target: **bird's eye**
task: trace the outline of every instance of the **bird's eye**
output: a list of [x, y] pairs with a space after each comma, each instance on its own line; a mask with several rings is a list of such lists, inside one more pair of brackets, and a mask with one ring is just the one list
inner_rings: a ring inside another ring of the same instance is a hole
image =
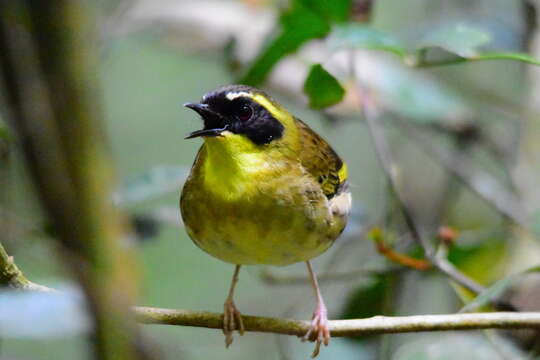
[[236, 115], [240, 121], [247, 121], [252, 117], [253, 113], [253, 111], [251, 107], [247, 104], [244, 104], [239, 107], [239, 108]]

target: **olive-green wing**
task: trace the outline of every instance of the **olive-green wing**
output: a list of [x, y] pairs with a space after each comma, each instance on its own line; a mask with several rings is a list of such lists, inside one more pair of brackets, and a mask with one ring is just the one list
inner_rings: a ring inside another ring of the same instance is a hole
[[324, 193], [329, 200], [342, 190], [345, 186], [347, 178], [347, 169], [346, 165], [326, 141], [309, 127], [303, 121], [296, 119], [299, 132], [300, 144], [301, 142], [300, 160], [303, 166], [314, 178], [321, 186]]

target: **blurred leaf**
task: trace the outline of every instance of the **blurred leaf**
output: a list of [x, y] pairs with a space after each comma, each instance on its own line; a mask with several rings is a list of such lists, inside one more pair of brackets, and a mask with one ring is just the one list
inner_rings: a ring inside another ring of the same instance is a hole
[[304, 6], [309, 7], [318, 12], [322, 17], [326, 18], [328, 22], [342, 22], [347, 21], [351, 12], [352, 0], [339, 1], [333, 0], [330, 1], [326, 0], [301, 0]]
[[124, 186], [113, 195], [113, 199], [117, 205], [127, 205], [159, 196], [171, 191], [176, 191], [182, 184], [186, 178], [189, 171], [187, 167], [172, 166], [166, 165], [160, 165], [154, 167], [143, 173], [127, 181]]
[[358, 48], [387, 51], [400, 57], [404, 57], [407, 53], [406, 48], [396, 39], [391, 35], [365, 25], [351, 23], [349, 24], [338, 26], [333, 32], [329, 40], [330, 42], [330, 47], [337, 48]]
[[537, 237], [540, 237], [540, 209], [535, 211], [534, 211], [532, 215], [532, 223], [531, 230], [535, 233]]
[[5, 338], [34, 338], [47, 339], [61, 337], [82, 335], [87, 333], [90, 327], [90, 322], [88, 318], [82, 294], [73, 288], [67, 288], [57, 292], [40, 292], [4, 291], [0, 292], [0, 337]]
[[328, 34], [330, 30], [332, 21], [341, 21], [344, 17], [345, 9], [350, 8], [350, 0], [315, 0], [311, 1], [305, 0], [294, 0], [291, 7], [283, 13], [280, 18], [280, 28], [278, 34], [256, 58], [244, 76], [240, 79], [240, 83], [251, 85], [257, 85], [263, 82], [269, 74], [272, 69], [283, 57], [296, 51], [302, 45], [311, 39], [322, 38]]
[[386, 308], [386, 297], [392, 286], [395, 274], [389, 273], [373, 276], [371, 282], [352, 291], [352, 292], [349, 296], [342, 318], [367, 318], [379, 315], [392, 315], [385, 312]]
[[[392, 35], [365, 25], [357, 24], [349, 24], [337, 27], [330, 38], [330, 46], [337, 48], [359, 48], [386, 51], [398, 56], [410, 66], [427, 67], [461, 63], [471, 61], [504, 60], [510, 60], [523, 62], [535, 65], [540, 65], [539, 60], [525, 53], [500, 51], [480, 52], [481, 47], [492, 43], [492, 34], [488, 29], [472, 24], [461, 22], [454, 22], [445, 24], [429, 31], [415, 44], [407, 45], [399, 41]], [[439, 48], [457, 56], [433, 60], [425, 60], [426, 52], [434, 48]]]
[[400, 64], [385, 63], [377, 66], [381, 70], [374, 75], [364, 75], [359, 71], [364, 82], [377, 91], [379, 101], [386, 107], [400, 115], [404, 116], [412, 121], [423, 124], [437, 122], [444, 122], [451, 123], [466, 116], [470, 111], [460, 94], [446, 87], [440, 82], [435, 81], [419, 71], [405, 67]]
[[2, 118], [0, 116], [0, 140], [2, 140], [6, 141], [10, 139], [10, 136], [7, 128], [3, 122]]
[[[362, 68], [356, 69], [359, 80], [378, 94], [377, 99], [386, 107], [400, 115], [421, 123], [432, 122], [453, 122], [466, 116], [469, 111], [464, 101], [458, 93], [452, 91], [439, 82], [433, 80], [421, 72], [405, 67], [399, 63], [384, 61], [366, 61]], [[365, 25], [355, 24], [337, 26], [329, 38], [330, 47], [336, 50], [346, 48], [356, 48], [382, 50], [392, 53], [405, 60], [409, 53], [405, 45], [398, 41], [394, 36]]]
[[426, 34], [417, 46], [418, 49], [424, 49], [432, 47], [438, 47], [462, 57], [472, 57], [478, 54], [479, 47], [488, 44], [491, 40], [491, 36], [489, 32], [481, 28], [464, 23], [455, 23], [451, 24], [446, 24]]
[[309, 98], [309, 106], [315, 109], [319, 109], [334, 105], [340, 102], [344, 98], [345, 91], [338, 81], [319, 64], [314, 64], [311, 68], [304, 84], [304, 91]]
[[459, 237], [457, 241], [450, 249], [448, 255], [448, 259], [462, 271], [469, 276], [482, 283], [489, 283], [499, 278], [503, 274], [499, 274], [497, 265], [506, 259], [507, 247], [507, 243], [503, 237], [497, 237], [494, 235], [484, 237], [478, 241], [472, 241], [470, 238], [464, 241]]
[[537, 272], [540, 272], [540, 266], [537, 266], [519, 273], [511, 275], [505, 278], [498, 281], [494, 284], [485, 290], [470, 302], [463, 307], [459, 312], [461, 313], [473, 311], [480, 307], [484, 306], [488, 304], [493, 300], [497, 299], [507, 289], [512, 285], [524, 275]]

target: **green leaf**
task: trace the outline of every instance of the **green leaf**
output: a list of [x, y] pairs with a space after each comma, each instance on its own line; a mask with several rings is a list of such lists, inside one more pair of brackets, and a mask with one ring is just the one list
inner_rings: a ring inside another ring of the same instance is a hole
[[330, 22], [343, 22], [349, 19], [349, 16], [351, 11], [352, 1], [350, 0], [343, 1], [327, 0], [301, 0], [304, 6], [311, 7], [314, 11], [318, 12], [321, 16], [325, 18]]
[[450, 24], [446, 24], [439, 28], [427, 33], [420, 41], [417, 49], [427, 49], [433, 47], [438, 47], [462, 57], [467, 58], [479, 55], [479, 48], [491, 42], [492, 38], [490, 33], [485, 30], [466, 23], [454, 23]]
[[336, 27], [330, 38], [330, 46], [337, 49], [344, 48], [357, 48], [377, 50], [387, 51], [403, 58], [407, 53], [406, 48], [396, 39], [391, 35], [368, 26], [359, 24], [348, 24]]
[[345, 11], [343, 9], [350, 7], [351, 0], [318, 0], [314, 1], [302, 0], [293, 0], [291, 8], [283, 13], [280, 18], [280, 28], [277, 35], [255, 59], [245, 74], [238, 82], [249, 85], [257, 85], [263, 82], [267, 77], [275, 65], [284, 57], [298, 50], [303, 44], [312, 39], [321, 38], [325, 37], [329, 32], [333, 21], [338, 21], [344, 18]]
[[504, 274], [498, 273], [500, 268], [498, 265], [506, 259], [508, 248], [508, 243], [506, 239], [498, 233], [494, 232], [475, 240], [465, 237], [463, 238], [459, 237], [454, 245], [449, 249], [448, 260], [456, 266], [467, 275], [482, 283], [491, 283], [499, 279]]
[[344, 98], [345, 91], [338, 81], [319, 64], [314, 64], [311, 68], [304, 84], [304, 92], [309, 98], [309, 106], [315, 109], [319, 109], [334, 105], [340, 102]]
[[481, 293], [475, 298], [467, 304], [459, 311], [460, 313], [469, 312], [475, 310], [480, 307], [484, 306], [488, 304], [493, 300], [499, 297], [507, 289], [524, 275], [536, 272], [540, 272], [540, 266], [537, 266], [519, 273], [511, 275], [505, 278], [498, 281], [494, 284], [485, 290]]

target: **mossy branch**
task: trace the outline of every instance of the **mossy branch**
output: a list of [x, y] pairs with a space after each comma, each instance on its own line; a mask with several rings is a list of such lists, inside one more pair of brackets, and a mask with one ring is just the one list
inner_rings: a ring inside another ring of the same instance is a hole
[[16, 265], [13, 260], [13, 257], [8, 255], [4, 248], [2, 244], [0, 244], [0, 286], [10, 287], [16, 289], [39, 291], [53, 291], [53, 289], [32, 282], [25, 277], [20, 269]]

